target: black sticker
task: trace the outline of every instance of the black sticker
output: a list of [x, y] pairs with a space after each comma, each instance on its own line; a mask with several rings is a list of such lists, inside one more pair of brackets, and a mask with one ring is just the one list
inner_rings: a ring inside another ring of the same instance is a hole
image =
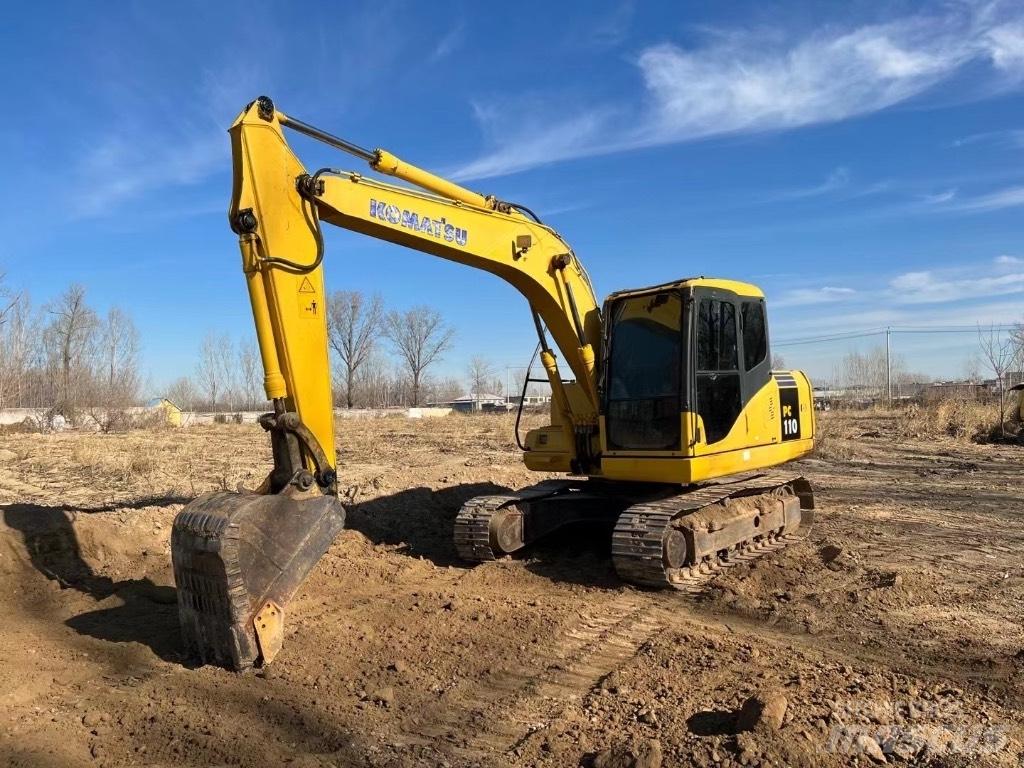
[[786, 441], [800, 438], [800, 425], [799, 396], [797, 387], [782, 387], [780, 391], [780, 397], [781, 411], [780, 415], [782, 440]]

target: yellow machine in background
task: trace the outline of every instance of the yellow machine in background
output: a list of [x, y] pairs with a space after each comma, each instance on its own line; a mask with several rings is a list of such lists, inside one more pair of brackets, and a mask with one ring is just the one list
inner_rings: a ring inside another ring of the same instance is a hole
[[[783, 541], [814, 508], [810, 485], [798, 476], [763, 470], [806, 455], [813, 448], [814, 420], [810, 383], [801, 372], [772, 372], [764, 294], [747, 283], [699, 277], [613, 294], [600, 306], [582, 264], [560, 236], [523, 206], [481, 195], [405, 163], [384, 150], [365, 150], [279, 112], [268, 97], [247, 105], [231, 129], [235, 185], [228, 218], [239, 239], [268, 394], [275, 408], [260, 421], [271, 437], [274, 466], [264, 483], [252, 492], [218, 492], [199, 498], [176, 516], [171, 546], [185, 643], [203, 660], [239, 668], [269, 662], [281, 646], [285, 606], [345, 522], [337, 487], [323, 274], [323, 222], [491, 272], [516, 287], [527, 301], [538, 335], [541, 362], [552, 391], [550, 425], [529, 431], [522, 446], [529, 469], [571, 475], [507, 494], [481, 497], [467, 501], [456, 519], [454, 538], [459, 555], [473, 562], [517, 551], [568, 522], [610, 526], [614, 566], [623, 579], [645, 586], [686, 588], [701, 582], [738, 555], [749, 556]], [[285, 141], [287, 127], [368, 161], [370, 169], [414, 186], [399, 186], [326, 167], [309, 175]]]

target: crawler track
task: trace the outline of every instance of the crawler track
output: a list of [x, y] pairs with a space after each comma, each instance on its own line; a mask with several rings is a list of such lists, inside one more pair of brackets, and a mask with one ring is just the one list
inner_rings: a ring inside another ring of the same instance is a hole
[[[515, 550], [505, 550], [497, 543], [500, 537], [495, 526], [495, 518], [502, 510], [521, 505], [525, 509], [531, 503], [567, 493], [575, 486], [571, 482], [554, 480], [542, 482], [514, 492], [476, 497], [471, 499], [464, 504], [457, 515], [454, 528], [454, 541], [458, 554], [462, 559], [472, 562], [482, 562], [494, 560]], [[516, 540], [514, 536], [503, 539], [507, 544]], [[515, 548], [523, 547], [527, 542], [523, 539]]]
[[456, 518], [454, 532], [454, 541], [459, 557], [470, 562], [483, 562], [493, 560], [504, 553], [495, 552], [491, 542], [490, 527], [492, 518], [501, 509], [520, 501], [521, 497], [517, 494], [501, 494], [476, 497], [463, 504]]
[[728, 548], [711, 552], [687, 552], [680, 562], [674, 564], [666, 554], [670, 537], [687, 532], [689, 520], [700, 511], [704, 520], [711, 520], [713, 531], [715, 516], [711, 508], [741, 497], [751, 502], [783, 496], [797, 496], [806, 515], [814, 506], [809, 482], [798, 476], [771, 473], [756, 476], [736, 482], [711, 485], [658, 500], [633, 505], [620, 515], [613, 534], [612, 547], [613, 564], [621, 578], [637, 585], [659, 588], [670, 588], [692, 593], [700, 590], [709, 580], [729, 566], [752, 559], [785, 546], [792, 539], [792, 524], [761, 529], [754, 535], [732, 544]]

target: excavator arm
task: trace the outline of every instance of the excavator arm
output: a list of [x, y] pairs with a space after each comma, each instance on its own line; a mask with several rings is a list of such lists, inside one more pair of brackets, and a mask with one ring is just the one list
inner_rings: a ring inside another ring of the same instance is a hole
[[[510, 204], [468, 190], [404, 162], [385, 150], [367, 151], [278, 112], [265, 97], [245, 109], [231, 129], [235, 179], [230, 220], [239, 237], [266, 378], [266, 392], [271, 401], [284, 397], [330, 455], [333, 443], [322, 278], [322, 222], [491, 272], [519, 289], [536, 318], [544, 365], [553, 390], [552, 423], [568, 435], [562, 457], [549, 450], [547, 469], [585, 469], [595, 449], [598, 402], [594, 354], [601, 336], [600, 309], [587, 274], [569, 247], [556, 232]], [[324, 169], [308, 174], [284, 138], [287, 126], [368, 161], [370, 168], [419, 188], [389, 184], [352, 172]], [[565, 361], [573, 380], [564, 383], [544, 331], [545, 326]], [[576, 439], [579, 434], [593, 435], [593, 441]]]
[[[270, 661], [282, 644], [284, 607], [343, 526], [345, 511], [338, 500], [323, 269], [323, 222], [493, 273], [514, 286], [526, 299], [537, 328], [543, 365], [552, 388], [551, 424], [528, 434], [526, 464], [533, 469], [585, 473], [594, 468], [599, 444], [597, 374], [594, 357], [602, 334], [600, 308], [585, 270], [563, 240], [524, 208], [476, 193], [406, 163], [384, 150], [368, 151], [283, 114], [264, 96], [247, 106], [230, 129], [235, 183], [228, 218], [238, 238], [265, 377], [265, 391], [275, 410], [260, 419], [271, 436], [274, 469], [256, 491], [219, 492], [199, 498], [177, 515], [172, 535], [172, 554], [185, 644], [202, 659], [239, 669]], [[291, 149], [283, 132], [287, 127], [368, 161], [370, 169], [406, 183], [402, 186], [328, 168], [309, 173]], [[554, 349], [561, 353], [571, 378], [563, 381]]]

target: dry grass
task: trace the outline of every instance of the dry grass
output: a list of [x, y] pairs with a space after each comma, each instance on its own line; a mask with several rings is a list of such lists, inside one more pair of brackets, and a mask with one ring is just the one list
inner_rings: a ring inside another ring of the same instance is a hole
[[838, 461], [849, 459], [854, 455], [856, 448], [856, 438], [861, 429], [858, 423], [860, 419], [852, 412], [831, 411], [824, 413], [818, 413], [816, 419], [815, 448], [814, 455], [822, 459]]
[[951, 398], [934, 402], [909, 406], [897, 412], [896, 423], [898, 437], [905, 438], [949, 437], [957, 440], [983, 443], [997, 440], [1001, 437], [998, 414], [998, 406], [965, 399]]
[[[835, 410], [818, 414], [815, 453], [819, 458], [838, 461], [848, 460], [856, 455], [865, 437], [886, 438], [897, 441], [928, 440], [950, 440], [956, 442], [986, 443], [1003, 441], [999, 425], [997, 405], [969, 400], [951, 398], [933, 402], [892, 408], [877, 406], [861, 410]], [[1012, 438], [1021, 428], [1020, 424], [1007, 422], [1007, 433]]]

